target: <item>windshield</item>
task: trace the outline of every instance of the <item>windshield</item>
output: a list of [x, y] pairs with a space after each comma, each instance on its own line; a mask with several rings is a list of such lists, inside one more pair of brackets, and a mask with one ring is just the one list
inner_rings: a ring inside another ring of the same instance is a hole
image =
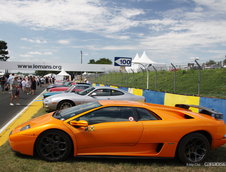
[[68, 88], [65, 92], [72, 92], [72, 91], [75, 87], [73, 84], [72, 86]]
[[70, 86], [71, 84], [71, 82], [65, 82], [64, 85], [66, 86]]
[[77, 94], [82, 95], [86, 95], [95, 89], [94, 87], [89, 87], [91, 88], [88, 88], [84, 90], [77, 93]]
[[65, 120], [77, 115], [84, 112], [101, 106], [99, 103], [100, 102], [91, 102], [89, 103], [88, 103], [80, 105], [65, 109], [58, 111], [56, 111], [53, 115], [53, 117], [61, 120]]

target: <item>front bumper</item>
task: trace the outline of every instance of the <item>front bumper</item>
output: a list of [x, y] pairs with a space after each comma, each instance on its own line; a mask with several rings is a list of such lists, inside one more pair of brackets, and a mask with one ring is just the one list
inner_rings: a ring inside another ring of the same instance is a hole
[[45, 103], [43, 100], [43, 108], [47, 111], [52, 111], [56, 110], [57, 106], [57, 104]]
[[38, 136], [31, 135], [15, 134], [11, 134], [9, 137], [9, 142], [12, 150], [16, 152], [18, 152], [22, 154], [29, 155], [34, 155], [34, 151], [35, 141], [37, 137]]

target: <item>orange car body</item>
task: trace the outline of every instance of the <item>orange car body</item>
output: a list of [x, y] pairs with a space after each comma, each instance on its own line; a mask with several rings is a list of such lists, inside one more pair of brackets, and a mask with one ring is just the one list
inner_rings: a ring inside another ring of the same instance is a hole
[[[144, 103], [125, 101], [98, 101], [102, 106], [90, 110], [72, 117], [66, 120], [55, 119], [52, 115], [54, 113], [49, 113], [31, 120], [19, 126], [11, 132], [9, 140], [13, 150], [20, 153], [28, 155], [34, 155], [35, 149], [35, 144], [37, 139], [40, 134], [47, 130], [55, 129], [63, 131], [68, 134], [73, 144], [73, 151], [74, 156], [87, 155], [98, 155], [121, 156], [134, 156], [157, 157], [175, 157], [178, 144], [184, 136], [194, 132], [199, 132], [205, 135], [210, 140], [211, 148], [216, 148], [225, 144], [226, 140], [225, 136], [226, 132], [226, 128], [223, 120], [218, 120], [204, 114], [196, 113], [180, 108]], [[69, 122], [87, 113], [108, 106], [116, 106], [139, 107], [155, 112], [161, 120], [136, 121], [132, 120], [117, 122], [107, 122], [90, 125], [87, 127], [74, 127]], [[31, 126], [28, 130], [21, 131], [21, 128], [29, 124]]]

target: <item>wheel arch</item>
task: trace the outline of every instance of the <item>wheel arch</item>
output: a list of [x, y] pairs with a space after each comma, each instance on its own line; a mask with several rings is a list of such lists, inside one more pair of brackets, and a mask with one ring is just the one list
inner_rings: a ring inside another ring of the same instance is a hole
[[191, 134], [197, 133], [201, 134], [206, 137], [209, 142], [209, 143], [211, 147], [212, 141], [212, 137], [210, 133], [204, 130], [198, 130], [196, 131], [195, 131], [188, 133], [182, 137], [180, 139], [177, 145], [176, 151], [175, 154], [177, 156], [179, 146], [184, 137], [185, 137]]
[[73, 104], [74, 107], [76, 105], [72, 100], [68, 99], [64, 99], [60, 101], [59, 101], [57, 105], [57, 109], [59, 109], [60, 104], [63, 102], [69, 102]]
[[69, 134], [65, 131], [61, 129], [57, 128], [52, 128], [47, 130], [46, 130], [40, 133], [37, 137], [34, 144], [33, 151], [33, 155], [36, 156], [37, 154], [36, 145], [39, 138], [45, 133], [51, 131], [60, 131], [67, 135], [69, 138], [72, 144], [72, 148], [71, 155], [74, 156], [75, 149], [74, 144], [75, 146], [75, 141], [70, 134]]
[[207, 131], [203, 130], [198, 130], [196, 131], [195, 131], [188, 133], [181, 138], [179, 142], [186, 136], [190, 134], [197, 133], [204, 135], [208, 140], [211, 146], [212, 142], [212, 138], [211, 134]]

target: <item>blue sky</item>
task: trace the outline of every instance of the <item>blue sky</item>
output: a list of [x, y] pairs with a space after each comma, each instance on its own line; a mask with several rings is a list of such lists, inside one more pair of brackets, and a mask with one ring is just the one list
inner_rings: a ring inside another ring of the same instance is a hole
[[217, 61], [224, 60], [226, 53], [226, 0], [0, 0], [0, 40], [7, 41], [10, 54], [10, 61], [25, 61], [71, 63], [80, 63], [80, 51], [83, 50], [83, 62], [87, 64], [90, 59], [108, 58], [112, 60], [117, 56], [135, 57], [137, 52], [141, 57], [143, 50], [154, 61], [168, 64], [172, 63], [179, 64], [186, 64], [192, 61], [192, 57], [199, 57], [200, 62], [205, 62], [211, 59]]

